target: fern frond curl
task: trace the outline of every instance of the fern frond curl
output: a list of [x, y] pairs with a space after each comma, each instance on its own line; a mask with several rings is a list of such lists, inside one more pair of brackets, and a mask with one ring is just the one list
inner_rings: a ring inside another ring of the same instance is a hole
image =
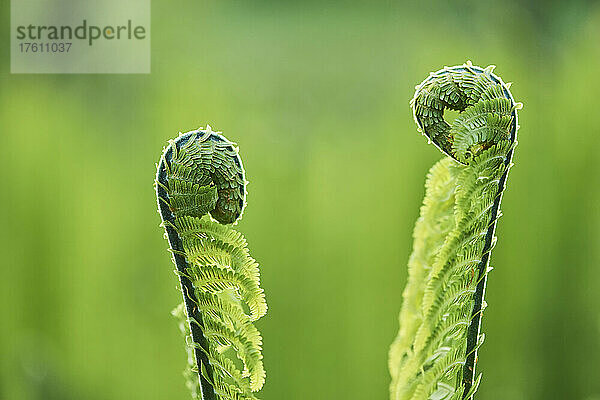
[[[471, 399], [481, 379], [475, 377], [476, 352], [484, 339], [480, 331], [481, 315], [485, 307], [484, 297], [490, 253], [496, 242], [494, 231], [500, 214], [500, 204], [512, 158], [518, 126], [517, 111], [522, 105], [515, 103], [506, 83], [492, 72], [493, 66], [483, 69], [468, 62], [463, 65], [444, 68], [432, 74], [418, 86], [411, 104], [417, 128], [447, 156], [430, 169], [426, 184], [426, 192], [419, 218], [415, 226], [413, 252], [409, 260], [409, 277], [403, 295], [403, 303], [399, 318], [400, 330], [390, 349], [389, 363], [392, 380], [390, 391], [392, 400]], [[460, 111], [459, 115], [450, 124], [444, 120], [445, 109]]]
[[246, 183], [243, 166], [236, 147], [219, 133], [207, 128], [185, 133], [171, 141], [165, 150], [158, 166], [156, 185], [159, 210], [177, 269], [184, 301], [173, 313], [180, 321], [180, 328], [186, 338], [189, 366], [184, 374], [194, 399], [211, 400], [235, 400], [256, 399], [254, 393], [262, 388], [266, 376], [262, 360], [262, 336], [252, 323], [267, 313], [267, 307], [263, 290], [260, 286], [260, 275], [257, 262], [250, 256], [245, 238], [229, 226], [240, 220], [246, 203]]

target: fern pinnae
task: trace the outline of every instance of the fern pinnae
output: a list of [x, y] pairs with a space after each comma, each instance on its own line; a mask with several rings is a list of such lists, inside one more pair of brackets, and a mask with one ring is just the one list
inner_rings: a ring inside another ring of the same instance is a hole
[[[480, 331], [481, 315], [485, 307], [484, 297], [490, 253], [496, 242], [494, 232], [500, 213], [499, 208], [516, 141], [518, 103], [514, 102], [508, 85], [492, 72], [493, 66], [483, 69], [468, 62], [462, 66], [446, 67], [432, 74], [418, 86], [411, 102], [415, 121], [420, 131], [447, 156], [431, 168], [427, 179], [425, 199], [414, 232], [413, 252], [409, 260], [409, 277], [403, 296], [399, 333], [390, 349], [391, 400], [425, 400], [470, 399], [479, 385], [480, 377], [475, 377], [476, 353], [484, 338]], [[459, 114], [451, 124], [444, 120], [445, 109], [457, 110]]]
[[185, 373], [187, 383], [193, 398], [205, 400], [233, 400], [256, 399], [254, 392], [260, 390], [264, 384], [265, 374], [262, 359], [262, 337], [252, 322], [265, 315], [267, 308], [260, 282], [258, 264], [250, 255], [243, 235], [229, 227], [240, 219], [246, 203], [246, 183], [244, 170], [236, 147], [218, 132], [214, 132], [209, 127], [185, 133], [171, 141], [164, 151], [157, 169], [156, 186], [159, 210], [176, 267], [184, 302], [172, 312], [180, 321], [180, 328], [186, 338], [189, 366]]

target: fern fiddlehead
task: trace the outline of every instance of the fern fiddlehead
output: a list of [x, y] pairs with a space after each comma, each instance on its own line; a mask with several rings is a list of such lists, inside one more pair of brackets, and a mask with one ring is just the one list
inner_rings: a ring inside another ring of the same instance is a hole
[[180, 321], [180, 327], [186, 338], [189, 366], [185, 374], [194, 398], [206, 400], [232, 400], [255, 399], [254, 393], [263, 386], [265, 377], [261, 351], [262, 337], [252, 323], [265, 314], [267, 309], [263, 291], [260, 287], [258, 263], [250, 256], [244, 236], [229, 226], [240, 219], [246, 203], [246, 183], [244, 170], [236, 147], [218, 132], [213, 132], [209, 126], [205, 129], [188, 132], [171, 141], [164, 151], [157, 168], [156, 187], [159, 211], [179, 277], [184, 301], [173, 313]]
[[[390, 349], [389, 367], [392, 378], [390, 390], [392, 400], [453, 399], [471, 399], [482, 376], [475, 377], [476, 351], [484, 340], [480, 331], [481, 315], [486, 305], [484, 299], [490, 253], [496, 242], [494, 234], [508, 172], [511, 166], [518, 126], [517, 110], [522, 106], [514, 101], [507, 84], [492, 72], [493, 66], [483, 69], [468, 62], [463, 65], [444, 68], [432, 74], [418, 86], [411, 102], [415, 121], [420, 131], [447, 156], [432, 167], [427, 177], [425, 198], [414, 231], [413, 251], [408, 262], [409, 277], [403, 295], [403, 305], [399, 316], [400, 330]], [[451, 124], [444, 120], [445, 109], [460, 111]]]

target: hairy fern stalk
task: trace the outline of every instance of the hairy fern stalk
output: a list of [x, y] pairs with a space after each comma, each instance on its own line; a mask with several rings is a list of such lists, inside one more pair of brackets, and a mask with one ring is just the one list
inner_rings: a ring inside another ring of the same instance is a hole
[[258, 263], [250, 256], [244, 236], [230, 227], [240, 219], [246, 203], [246, 183], [244, 171], [237, 147], [218, 132], [213, 132], [209, 127], [188, 132], [171, 141], [164, 151], [158, 166], [156, 181], [158, 206], [180, 282], [184, 302], [172, 312], [180, 320], [180, 328], [186, 339], [189, 366], [185, 373], [187, 383], [194, 399], [213, 400], [233, 400], [256, 399], [254, 393], [263, 387], [265, 376], [261, 351], [262, 339], [253, 322], [266, 314], [267, 306], [260, 284]]
[[[392, 400], [420, 400], [471, 399], [476, 390], [482, 375], [475, 378], [477, 351], [485, 336], [480, 331], [482, 313], [486, 306], [484, 298], [490, 254], [496, 242], [494, 234], [508, 172], [511, 167], [518, 126], [517, 111], [522, 105], [513, 101], [508, 85], [492, 73], [493, 65], [483, 69], [468, 62], [463, 65], [444, 68], [432, 74], [418, 86], [411, 104], [418, 129], [447, 156], [434, 165], [429, 172], [426, 183], [426, 193], [414, 231], [413, 251], [408, 262], [409, 277], [403, 295], [403, 305], [399, 316], [400, 330], [390, 349], [389, 365], [392, 381], [390, 388]], [[460, 111], [458, 117], [450, 124], [443, 119], [445, 109]]]

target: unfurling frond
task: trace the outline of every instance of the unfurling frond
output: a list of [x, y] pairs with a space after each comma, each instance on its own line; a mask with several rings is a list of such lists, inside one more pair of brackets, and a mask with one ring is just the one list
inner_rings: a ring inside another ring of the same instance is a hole
[[262, 336], [252, 323], [266, 314], [267, 307], [260, 279], [258, 264], [250, 255], [245, 238], [227, 224], [235, 223], [241, 216], [245, 206], [246, 184], [243, 167], [235, 145], [208, 127], [181, 135], [166, 148], [158, 168], [156, 184], [160, 212], [173, 255], [181, 285], [184, 302], [172, 312], [180, 320], [180, 328], [186, 339], [189, 365], [185, 375], [193, 398], [205, 400], [233, 400], [256, 399], [254, 393], [262, 388], [266, 376], [262, 360]]
[[[411, 102], [418, 129], [447, 156], [432, 167], [427, 178], [425, 199], [414, 232], [414, 243], [408, 266], [409, 277], [403, 295], [403, 303], [399, 318], [400, 330], [390, 349], [389, 367], [392, 378], [390, 389], [392, 400], [431, 400], [471, 399], [481, 378], [475, 378], [476, 351], [484, 340], [480, 330], [481, 315], [485, 306], [484, 296], [490, 253], [496, 241], [494, 234], [497, 219], [500, 215], [500, 204], [516, 141], [518, 104], [514, 102], [508, 88], [490, 67], [484, 69], [468, 64], [443, 69], [432, 74], [418, 86]], [[445, 109], [457, 110], [461, 114], [450, 124], [443, 119]]]

